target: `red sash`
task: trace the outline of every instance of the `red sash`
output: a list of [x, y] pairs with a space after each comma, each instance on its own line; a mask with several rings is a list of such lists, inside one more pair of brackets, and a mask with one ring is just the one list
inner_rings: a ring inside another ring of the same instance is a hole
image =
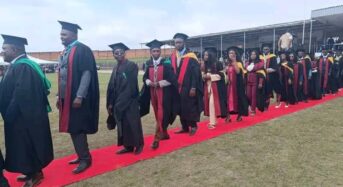
[[[59, 110], [60, 111], [59, 130], [61, 132], [68, 132], [70, 115], [70, 109], [72, 100], [71, 96], [72, 88], [71, 89], [72, 83], [72, 75], [73, 61], [76, 48], [77, 47], [73, 47], [69, 55], [68, 62], [67, 79], [67, 83], [65, 91], [65, 97], [63, 105], [62, 107], [62, 103], [61, 98], [59, 98], [59, 105], [60, 103]], [[58, 77], [58, 81], [60, 79], [59, 75]]]
[[182, 62], [180, 71], [178, 79], [179, 89], [179, 93], [181, 93], [182, 88], [184, 79], [188, 66], [190, 58], [191, 57], [185, 57], [187, 58], [183, 58], [183, 62]]

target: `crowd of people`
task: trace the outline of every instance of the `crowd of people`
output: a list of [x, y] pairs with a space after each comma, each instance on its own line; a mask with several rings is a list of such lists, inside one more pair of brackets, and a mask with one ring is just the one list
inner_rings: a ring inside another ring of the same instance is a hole
[[[117, 146], [124, 146], [116, 154], [133, 153], [138, 156], [143, 150], [144, 142], [141, 117], [149, 113], [151, 103], [156, 122], [155, 138], [151, 146], [154, 150], [159, 148], [161, 141], [170, 139], [168, 128], [175, 120], [178, 115], [181, 122], [181, 129], [176, 134], [188, 133], [191, 137], [196, 134], [201, 113], [209, 117], [208, 129], [215, 129], [218, 118], [224, 118], [226, 123], [230, 123], [232, 114], [237, 114], [236, 121], [241, 122], [244, 116], [256, 116], [256, 110], [267, 112], [275, 93], [276, 103], [275, 108], [281, 108], [283, 101], [285, 107], [312, 99], [320, 99], [327, 94], [335, 94], [343, 85], [343, 67], [342, 48], [335, 49], [334, 54], [324, 46], [320, 58], [314, 60], [302, 49], [281, 51], [276, 55], [271, 53], [271, 44], [264, 43], [260, 49], [250, 50], [248, 61], [242, 61], [240, 48], [233, 46], [226, 51], [228, 57], [225, 62], [218, 61], [217, 48], [212, 47], [206, 48], [200, 59], [187, 48], [187, 34], [178, 33], [173, 36], [175, 48], [170, 57], [162, 58], [161, 51], [162, 42], [154, 40], [146, 44], [150, 49], [151, 57], [145, 64], [143, 80], [143, 88], [139, 91], [138, 80], [138, 65], [125, 57], [125, 51], [130, 50], [123, 42], [109, 45], [117, 62], [114, 67], [107, 88], [106, 107], [108, 112], [107, 125], [108, 130], [117, 129], [118, 135]], [[0, 157], [0, 169], [23, 174], [16, 179], [23, 182], [26, 187], [38, 185], [44, 179], [43, 170], [54, 158], [52, 141], [48, 113], [52, 110], [47, 97], [50, 93], [51, 84], [42, 71], [38, 64], [28, 58], [25, 49], [27, 39], [15, 36], [2, 35], [4, 42], [1, 50], [5, 61], [11, 63], [0, 85], [0, 109], [4, 122], [6, 154], [5, 158]], [[92, 157], [88, 146], [87, 135], [98, 132], [99, 112], [99, 86], [95, 59], [90, 48], [78, 40], [78, 31], [82, 28], [76, 24], [59, 21], [62, 27], [60, 37], [64, 47], [59, 60], [57, 101], [56, 106], [59, 111], [59, 131], [70, 134], [77, 158], [68, 163], [77, 165], [72, 172], [76, 174], [82, 173], [92, 165]], [[0, 186], [8, 186], [8, 182], [1, 171]]]

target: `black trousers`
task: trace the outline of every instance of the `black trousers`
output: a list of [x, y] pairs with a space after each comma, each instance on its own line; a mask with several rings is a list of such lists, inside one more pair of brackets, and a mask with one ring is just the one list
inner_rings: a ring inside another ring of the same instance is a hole
[[191, 121], [183, 119], [180, 120], [182, 125], [182, 129], [188, 131], [189, 129], [189, 127], [197, 127], [197, 122], [195, 121]]
[[90, 154], [88, 145], [87, 136], [86, 134], [71, 134], [70, 133], [71, 137], [74, 147], [75, 151], [77, 154], [79, 159], [82, 160], [90, 160], [91, 158], [91, 154]]

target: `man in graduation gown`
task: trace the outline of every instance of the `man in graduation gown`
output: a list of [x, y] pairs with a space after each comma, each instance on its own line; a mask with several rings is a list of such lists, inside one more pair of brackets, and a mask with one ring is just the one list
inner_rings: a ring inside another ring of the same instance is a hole
[[276, 108], [279, 108], [281, 104], [280, 102], [282, 90], [282, 86], [280, 80], [280, 67], [278, 63], [277, 62], [276, 56], [270, 52], [271, 44], [267, 43], [263, 43], [262, 46], [263, 53], [264, 54], [260, 55], [260, 59], [264, 62], [264, 68], [267, 72], [266, 81], [266, 93], [267, 97], [266, 106], [266, 110], [269, 106], [270, 102], [270, 98], [273, 97], [273, 91], [277, 92], [276, 93]]
[[95, 134], [98, 130], [99, 106], [99, 88], [96, 64], [92, 51], [89, 47], [78, 41], [77, 33], [80, 28], [77, 24], [59, 21], [62, 27], [61, 34], [60, 32], [62, 43], [65, 47], [60, 57], [59, 70], [59, 78], [57, 107], [58, 107], [60, 113], [59, 126], [59, 131], [70, 134], [77, 155], [76, 159], [69, 162], [69, 164], [79, 164], [73, 171], [74, 174], [81, 173], [91, 166], [92, 160], [87, 141], [87, 134]]
[[311, 59], [309, 55], [305, 53], [305, 49], [303, 47], [299, 47], [297, 51], [297, 54], [299, 61], [300, 64], [301, 62], [303, 74], [303, 78], [302, 85], [300, 85], [300, 96], [298, 99], [301, 101], [308, 102], [309, 88], [310, 88], [309, 84], [309, 80], [312, 78], [311, 63]]
[[342, 53], [343, 47], [341, 44], [341, 46], [337, 46], [335, 55], [335, 61], [338, 62], [339, 66], [339, 88], [342, 88], [343, 86], [343, 57]]
[[321, 87], [322, 95], [325, 96], [325, 94], [330, 92], [330, 84], [331, 82], [329, 80], [330, 76], [329, 76], [331, 68], [331, 66], [333, 62], [333, 58], [328, 52], [328, 46], [324, 46], [326, 45], [322, 46], [322, 54], [318, 60], [317, 62], [318, 64], [318, 68], [321, 78]]
[[20, 181], [25, 182], [25, 186], [33, 186], [39, 184], [43, 178], [43, 174], [42, 169], [48, 165], [53, 159], [53, 149], [48, 112], [51, 111], [47, 97], [50, 87], [50, 82], [48, 81], [37, 63], [29, 59], [26, 54], [24, 45], [27, 45], [27, 40], [24, 38], [6, 35], [1, 35], [4, 39], [3, 50], [4, 60], [11, 63], [10, 67], [1, 83], [0, 94], [0, 111], [4, 120], [6, 153], [5, 164], [5, 168], [7, 171], [25, 174], [17, 179]]
[[[175, 108], [177, 105], [176, 100], [172, 97], [177, 94], [177, 80], [169, 59], [167, 60], [161, 57], [161, 47], [163, 43], [157, 40], [153, 40], [146, 45], [150, 48], [151, 57], [145, 64], [146, 69], [143, 78], [144, 85], [141, 96], [140, 100], [144, 99], [149, 101], [140, 103], [147, 103], [147, 106], [141, 106], [141, 110], [150, 108], [150, 99], [154, 110], [156, 122], [156, 131], [154, 140], [152, 146], [153, 149], [157, 149], [159, 146], [159, 141], [169, 139], [169, 136], [167, 131], [168, 125], [174, 122], [177, 110]], [[142, 96], [148, 96], [144, 98]], [[144, 112], [148, 114], [148, 111]]]
[[118, 138], [118, 146], [124, 145], [124, 148], [118, 151], [117, 154], [121, 154], [133, 152], [137, 155], [142, 152], [144, 144], [143, 133], [140, 115], [139, 104], [139, 93], [137, 75], [138, 77], [138, 66], [134, 62], [130, 61], [125, 58], [125, 51], [130, 49], [122, 43], [117, 43], [108, 46], [113, 49], [113, 54], [117, 62], [113, 70], [107, 89], [107, 104], [106, 104], [109, 116], [109, 119], [113, 118], [112, 122], [117, 126]]
[[187, 49], [185, 43], [188, 37], [188, 36], [182, 33], [176, 33], [173, 38], [175, 43], [175, 49], [170, 57], [174, 72], [176, 73], [178, 81], [178, 89], [180, 96], [180, 112], [179, 114], [182, 126], [181, 130], [176, 132], [177, 134], [182, 133], [189, 133], [190, 136], [192, 136], [196, 133], [197, 129], [197, 122], [200, 121], [200, 115], [203, 110], [203, 86], [200, 68], [200, 65], [197, 58], [195, 54]]
[[211, 129], [215, 128], [217, 121], [216, 117], [226, 118], [227, 114], [227, 105], [226, 107], [227, 101], [225, 79], [225, 74], [223, 64], [217, 60], [217, 49], [214, 47], [205, 48], [203, 62], [201, 65], [202, 76], [204, 81], [204, 115], [209, 117], [209, 121], [208, 128]]

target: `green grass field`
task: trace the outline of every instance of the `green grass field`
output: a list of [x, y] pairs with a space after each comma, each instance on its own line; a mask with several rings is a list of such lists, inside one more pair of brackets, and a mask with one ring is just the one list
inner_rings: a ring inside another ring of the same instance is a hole
[[[166, 186], [300, 186], [343, 186], [343, 128], [342, 124], [343, 118], [342, 111], [339, 107], [343, 106], [343, 97], [319, 106], [259, 124], [255, 126], [218, 137], [205, 142], [188, 147], [163, 156], [148, 160], [71, 185], [72, 186]], [[105, 122], [107, 115], [105, 104], [106, 89], [110, 73], [99, 73], [99, 78], [101, 98], [100, 103], [100, 115], [99, 132], [89, 136], [89, 146], [93, 149], [116, 144], [116, 131], [107, 130]], [[56, 158], [66, 156], [74, 153], [71, 140], [68, 134], [58, 132], [58, 113], [54, 106], [54, 111], [50, 114], [51, 128]], [[150, 134], [154, 132], [154, 122], [153, 113], [142, 118], [144, 134]], [[52, 91], [49, 97], [50, 102], [53, 107], [56, 101], [55, 95], [57, 90], [57, 74], [47, 74], [52, 83]], [[4, 150], [3, 139], [0, 146]], [[1, 127], [1, 137], [3, 137], [3, 128]], [[141, 83], [141, 75], [138, 82]]]

